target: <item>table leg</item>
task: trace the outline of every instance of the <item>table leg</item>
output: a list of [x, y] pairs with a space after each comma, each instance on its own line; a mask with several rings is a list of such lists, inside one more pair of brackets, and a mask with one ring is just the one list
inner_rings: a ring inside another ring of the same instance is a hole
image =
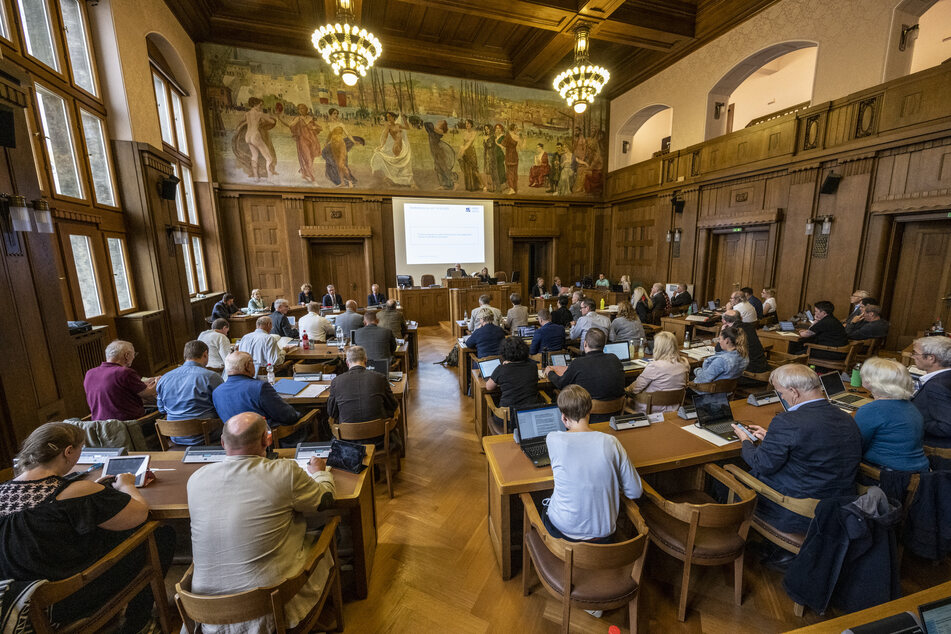
[[357, 504], [349, 508], [348, 519], [353, 539], [355, 591], [358, 598], [363, 599], [368, 596], [369, 581], [377, 544], [377, 525], [375, 509], [374, 478], [369, 473]]
[[511, 495], [502, 494], [487, 465], [488, 495], [488, 518], [487, 522], [490, 540], [503, 581], [512, 577], [512, 558], [511, 541], [512, 537], [511, 518]]

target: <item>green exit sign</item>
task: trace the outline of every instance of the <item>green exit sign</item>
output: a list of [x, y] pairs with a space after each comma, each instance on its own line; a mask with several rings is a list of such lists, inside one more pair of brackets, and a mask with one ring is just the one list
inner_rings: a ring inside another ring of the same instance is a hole
[[[734, 229], [733, 227], [733, 232], [742, 232], [742, 227], [735, 227]], [[951, 217], [951, 213], [949, 213], [949, 217]]]

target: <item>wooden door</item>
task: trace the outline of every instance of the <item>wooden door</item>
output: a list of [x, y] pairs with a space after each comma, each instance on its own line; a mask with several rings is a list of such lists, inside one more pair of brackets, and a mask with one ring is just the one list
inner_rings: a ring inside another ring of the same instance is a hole
[[[262, 298], [267, 304], [280, 297], [284, 297], [292, 303], [296, 303], [296, 293], [294, 281], [289, 279], [287, 273], [290, 269], [287, 254], [287, 245], [283, 210], [278, 208], [279, 200], [263, 197], [242, 197], [241, 201], [246, 247], [247, 268], [250, 287], [260, 289]], [[287, 297], [293, 292], [293, 297]]]
[[333, 284], [345, 302], [350, 299], [355, 300], [359, 306], [365, 306], [370, 284], [366, 263], [363, 241], [353, 242], [334, 242], [312, 241], [310, 245], [310, 281], [314, 294], [318, 299], [324, 295], [328, 284]]
[[[535, 239], [533, 240], [521, 240], [513, 242], [513, 253], [512, 258], [513, 268], [509, 276], [516, 271], [520, 272], [520, 282], [521, 286], [520, 293], [523, 299], [523, 304], [530, 305], [526, 299], [538, 276], [545, 278], [546, 286], [550, 286], [553, 280], [553, 267], [551, 261], [553, 250], [551, 239]], [[562, 281], [568, 283], [567, 279]]]
[[755, 292], [767, 285], [769, 267], [768, 256], [769, 230], [757, 230], [720, 234], [716, 235], [713, 289], [713, 296], [700, 299], [704, 302], [719, 298], [724, 305], [734, 291], [749, 285]]
[[891, 323], [890, 334], [886, 344], [887, 349], [900, 350], [910, 344], [920, 331], [926, 330], [939, 318], [947, 329], [951, 318], [951, 221], [938, 220], [906, 223], [903, 228], [898, 267], [889, 313]]

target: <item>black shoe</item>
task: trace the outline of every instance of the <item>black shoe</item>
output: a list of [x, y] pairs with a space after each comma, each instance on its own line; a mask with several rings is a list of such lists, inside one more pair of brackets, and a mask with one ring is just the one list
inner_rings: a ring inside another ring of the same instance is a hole
[[760, 561], [761, 565], [769, 569], [780, 572], [785, 573], [792, 561], [796, 558], [796, 554], [786, 551], [777, 547], [773, 552], [763, 557]]

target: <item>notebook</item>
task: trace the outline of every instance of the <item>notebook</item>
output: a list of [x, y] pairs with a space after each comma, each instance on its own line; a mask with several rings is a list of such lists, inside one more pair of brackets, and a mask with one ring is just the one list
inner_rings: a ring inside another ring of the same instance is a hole
[[515, 414], [515, 426], [514, 437], [515, 441], [537, 468], [551, 465], [546, 442], [547, 434], [553, 431], [567, 431], [562, 421], [560, 409], [555, 405], [522, 409], [516, 409]]
[[700, 393], [692, 397], [697, 417], [695, 425], [720, 437], [730, 441], [739, 439], [731, 427], [735, 422], [729, 401], [726, 393], [714, 393], [710, 394]]
[[274, 389], [280, 394], [288, 396], [295, 396], [310, 385], [308, 382], [304, 382], [291, 379], [282, 379], [274, 382]]
[[820, 375], [820, 381], [828, 399], [836, 406], [843, 406], [849, 409], [855, 409], [873, 401], [872, 399], [866, 398], [859, 395], [848, 393], [838, 372], [832, 372]]

